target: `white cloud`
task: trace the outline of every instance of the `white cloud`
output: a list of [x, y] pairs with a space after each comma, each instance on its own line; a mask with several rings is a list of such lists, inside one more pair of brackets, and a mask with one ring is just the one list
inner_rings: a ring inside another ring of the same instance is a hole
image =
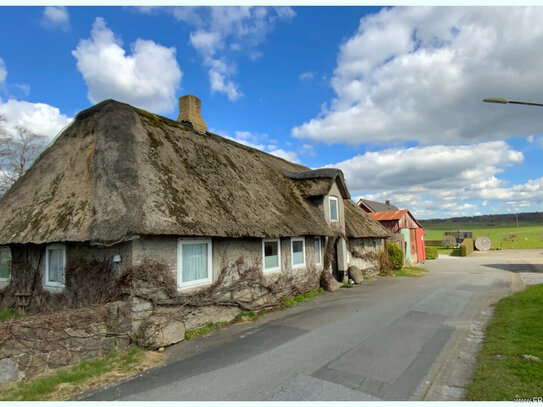
[[0, 58], [0, 84], [2, 84], [5, 82], [7, 75], [7, 69], [4, 62], [2, 58]]
[[176, 49], [164, 47], [150, 40], [137, 39], [131, 48], [132, 54], [127, 56], [121, 42], [107, 26], [103, 18], [97, 17], [92, 27], [90, 39], [81, 40], [72, 54], [77, 60], [77, 67], [83, 76], [88, 88], [88, 98], [93, 104], [110, 97], [157, 113], [170, 112], [176, 107], [176, 91], [180, 85], [182, 74], [176, 59]]
[[534, 135], [530, 135], [526, 137], [526, 141], [529, 143], [533, 143], [534, 141]]
[[44, 8], [42, 19], [42, 25], [47, 28], [52, 28], [59, 27], [65, 30], [69, 27], [69, 14], [67, 8], [63, 6], [48, 6]]
[[61, 113], [59, 109], [50, 105], [42, 103], [32, 103], [25, 101], [11, 99], [5, 102], [0, 100], [0, 114], [6, 118], [5, 127], [8, 131], [13, 131], [15, 126], [22, 125], [35, 133], [44, 135], [50, 139], [52, 139], [65, 127], [69, 124], [72, 119]]
[[342, 169], [350, 189], [354, 191], [383, 190], [417, 186], [434, 190], [446, 189], [451, 190], [468, 186], [475, 188], [482, 186], [487, 187], [496, 181], [495, 175], [502, 171], [503, 167], [520, 164], [524, 159], [522, 152], [511, 149], [504, 141], [496, 141], [467, 146], [445, 146], [441, 145], [425, 147], [416, 147], [405, 149], [394, 148], [375, 152], [367, 152], [334, 165]]
[[292, 151], [286, 151], [282, 149], [278, 148], [267, 152], [271, 154], [284, 159], [291, 162], [296, 163], [300, 163], [300, 160], [299, 160], [296, 152]]
[[302, 81], [308, 81], [313, 79], [315, 75], [315, 73], [311, 71], [307, 71], [309, 72], [305, 72], [299, 75], [299, 79]]
[[353, 195], [379, 201], [391, 200], [397, 206], [409, 209], [417, 216], [425, 217], [446, 216], [456, 216], [472, 214], [488, 205], [505, 207], [506, 202], [527, 202], [535, 208], [541, 207], [543, 203], [543, 178], [536, 178], [514, 186], [498, 176], [508, 167], [522, 164], [524, 160], [523, 154], [502, 141], [494, 141], [465, 146], [438, 146], [388, 149], [376, 152], [369, 152], [329, 166], [343, 169], [348, 187]]
[[270, 140], [266, 133], [262, 134], [254, 133], [247, 131], [236, 131], [233, 137], [228, 134], [228, 132], [210, 128], [209, 131], [236, 142], [245, 145], [268, 153], [295, 163], [301, 163], [296, 152], [282, 149], [275, 144], [269, 144], [275, 142], [275, 140]]
[[232, 78], [236, 71], [236, 60], [242, 52], [250, 59], [254, 61], [262, 57], [262, 52], [255, 49], [265, 41], [266, 36], [274, 27], [277, 21], [288, 21], [295, 16], [295, 11], [288, 7], [229, 7], [181, 7], [149, 8], [139, 9], [142, 13], [159, 12], [167, 12], [178, 20], [190, 25], [192, 29], [189, 42], [196, 50], [201, 57], [204, 65], [208, 70], [211, 91], [225, 94], [233, 102], [244, 95], [239, 86]]
[[501, 96], [514, 100], [541, 101], [543, 89], [540, 72], [543, 65], [543, 26], [539, 23], [543, 18], [543, 7], [399, 7], [385, 9], [361, 19], [358, 31], [341, 45], [331, 83], [336, 95], [332, 102], [315, 118], [292, 129], [292, 135], [301, 138], [308, 138], [326, 143], [373, 144], [401, 143], [414, 140], [420, 144], [466, 144], [492, 139], [503, 139], [513, 136], [540, 131], [541, 110], [524, 106], [486, 104], [481, 102], [484, 97]]

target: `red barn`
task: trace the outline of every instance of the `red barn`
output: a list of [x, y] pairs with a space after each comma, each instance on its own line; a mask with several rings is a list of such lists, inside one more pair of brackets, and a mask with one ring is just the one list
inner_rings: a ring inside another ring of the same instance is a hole
[[407, 209], [401, 210], [392, 210], [381, 212], [374, 212], [369, 214], [377, 220], [393, 234], [400, 234], [403, 236], [405, 261], [413, 263], [419, 262], [425, 259], [424, 230], [421, 225]]

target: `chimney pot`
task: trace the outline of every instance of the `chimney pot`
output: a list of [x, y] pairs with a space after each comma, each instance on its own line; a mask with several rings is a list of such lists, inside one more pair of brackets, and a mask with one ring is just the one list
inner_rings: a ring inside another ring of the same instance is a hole
[[177, 121], [186, 121], [190, 122], [195, 130], [202, 133], [206, 133], [207, 129], [207, 126], [202, 117], [201, 112], [201, 100], [197, 97], [193, 95], [186, 95], [179, 98], [179, 113]]
[[386, 200], [385, 202], [387, 206], [390, 206], [390, 200]]

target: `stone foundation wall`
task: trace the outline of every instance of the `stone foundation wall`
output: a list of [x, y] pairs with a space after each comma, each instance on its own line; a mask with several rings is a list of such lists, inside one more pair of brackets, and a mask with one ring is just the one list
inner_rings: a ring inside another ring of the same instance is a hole
[[132, 281], [127, 289], [131, 294], [129, 303], [131, 308], [131, 340], [143, 347], [154, 348], [165, 346], [181, 341], [184, 337], [185, 331], [201, 327], [210, 322], [214, 323], [232, 320], [241, 310], [256, 310], [269, 306], [278, 305], [284, 298], [316, 289], [320, 284], [321, 270], [309, 266], [305, 268], [289, 269], [276, 273], [262, 274], [260, 262], [247, 262], [241, 258], [223, 267], [213, 284], [188, 290], [177, 291], [170, 288], [172, 278], [168, 265], [160, 264], [141, 264], [142, 270], [148, 270], [154, 277], [144, 281], [138, 280]]
[[131, 310], [122, 303], [113, 303], [108, 305], [89, 307], [81, 309], [63, 310], [13, 319], [0, 323], [0, 384], [31, 378], [48, 370], [77, 363], [81, 360], [100, 356], [114, 349], [129, 346], [129, 314], [112, 313], [111, 309], [124, 308], [125, 312]]

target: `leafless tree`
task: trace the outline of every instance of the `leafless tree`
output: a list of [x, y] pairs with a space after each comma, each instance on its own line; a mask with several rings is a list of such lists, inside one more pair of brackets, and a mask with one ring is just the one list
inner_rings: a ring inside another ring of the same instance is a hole
[[0, 115], [0, 197], [4, 194], [19, 177], [21, 177], [28, 168], [43, 150], [46, 144], [46, 140], [45, 136], [33, 132], [23, 126], [16, 126], [14, 135], [5, 129], [4, 123], [7, 119]]

